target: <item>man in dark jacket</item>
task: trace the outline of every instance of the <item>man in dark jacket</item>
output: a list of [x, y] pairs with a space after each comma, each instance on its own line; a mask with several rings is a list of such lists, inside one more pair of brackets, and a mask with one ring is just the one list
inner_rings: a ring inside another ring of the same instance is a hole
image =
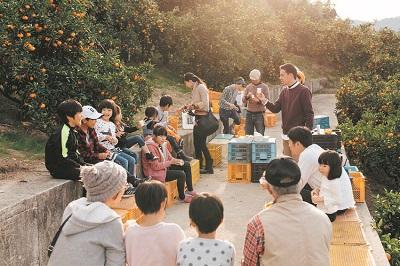
[[75, 128], [81, 125], [81, 118], [82, 107], [80, 103], [71, 99], [62, 102], [58, 107], [57, 110], [58, 115], [63, 124], [62, 127], [52, 134], [46, 144], [45, 153], [45, 164], [51, 175], [55, 178], [61, 179], [80, 180], [80, 166], [86, 164], [77, 150], [78, 145], [77, 136], [77, 132]]

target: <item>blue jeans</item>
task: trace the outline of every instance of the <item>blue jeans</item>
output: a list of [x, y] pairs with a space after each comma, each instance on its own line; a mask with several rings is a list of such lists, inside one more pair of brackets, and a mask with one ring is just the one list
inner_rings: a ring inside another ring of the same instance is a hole
[[130, 136], [126, 138], [124, 148], [130, 148], [136, 144], [137, 144], [141, 147], [143, 147], [145, 144], [144, 138], [141, 136]]
[[238, 112], [235, 110], [229, 110], [223, 109], [221, 108], [219, 113], [221, 122], [223, 123], [223, 128], [224, 126], [223, 133], [226, 134], [232, 134], [231, 129], [229, 126], [229, 118], [232, 118], [235, 125], [240, 125], [240, 118]]
[[119, 152], [114, 161], [126, 169], [131, 175], [135, 175], [135, 165], [136, 161], [135, 158], [128, 154], [124, 152]]
[[265, 130], [264, 119], [264, 113], [262, 112], [251, 112], [247, 111], [246, 116], [246, 122], [245, 127], [246, 135], [254, 135], [254, 126], [256, 129], [256, 131], [262, 135], [264, 135]]

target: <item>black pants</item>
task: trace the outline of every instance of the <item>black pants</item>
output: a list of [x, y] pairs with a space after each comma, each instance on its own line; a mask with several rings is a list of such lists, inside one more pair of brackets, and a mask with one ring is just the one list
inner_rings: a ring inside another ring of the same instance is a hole
[[226, 134], [232, 134], [231, 129], [229, 125], [229, 118], [231, 118], [233, 119], [233, 123], [237, 125], [240, 125], [240, 118], [238, 112], [235, 110], [226, 110], [221, 108], [219, 113], [221, 122], [223, 123], [223, 128], [224, 126], [223, 133]]
[[[193, 139], [196, 159], [202, 160], [201, 159], [203, 154], [206, 161], [206, 165], [207, 167], [207, 162], [211, 162], [212, 160], [210, 153], [208, 149], [206, 141], [207, 141], [207, 135], [204, 134], [200, 129], [198, 125], [195, 125], [193, 131]], [[198, 118], [201, 119], [205, 119], [203, 118]], [[197, 117], [196, 115], [196, 119], [197, 121]]]
[[[185, 193], [184, 192], [185, 186], [185, 182], [188, 179], [186, 174], [184, 170], [182, 169], [172, 169], [168, 168], [166, 173], [166, 177], [165, 181], [168, 182], [168, 181], [177, 180], [177, 186], [179, 197], [182, 201], [185, 197]], [[188, 186], [188, 190], [192, 189], [191, 191], [193, 190], [191, 178], [191, 174], [190, 176], [190, 180]], [[184, 168], [184, 166], [174, 166], [174, 168], [178, 168], [179, 167]], [[190, 188], [189, 186], [190, 183]]]
[[51, 174], [53, 178], [60, 179], [75, 180], [79, 180], [80, 178], [80, 167], [65, 167], [61, 169], [56, 169], [49, 174]]
[[300, 193], [302, 197], [303, 201], [307, 202], [315, 206], [315, 204], [313, 204], [311, 194], [312, 189], [310, 185], [307, 183], [304, 187], [300, 192]]
[[175, 138], [169, 135], [168, 134], [167, 139], [171, 146], [174, 152], [177, 153], [181, 150], [181, 148], [177, 142]]

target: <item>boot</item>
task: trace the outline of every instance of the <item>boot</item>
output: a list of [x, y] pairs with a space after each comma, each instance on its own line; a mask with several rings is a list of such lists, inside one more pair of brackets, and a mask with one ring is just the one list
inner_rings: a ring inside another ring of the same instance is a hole
[[203, 169], [200, 169], [200, 173], [203, 174], [214, 174], [213, 167], [213, 160], [211, 159], [212, 160], [208, 160], [207, 159], [206, 164], [204, 171]]
[[205, 169], [205, 166], [203, 164], [203, 158], [201, 157], [197, 158], [197, 157], [195, 158], [199, 160], [200, 170]]
[[189, 156], [186, 155], [183, 150], [179, 150], [177, 153], [177, 157], [178, 159], [182, 159], [184, 161], [191, 162], [189, 161], [193, 160], [193, 158]]

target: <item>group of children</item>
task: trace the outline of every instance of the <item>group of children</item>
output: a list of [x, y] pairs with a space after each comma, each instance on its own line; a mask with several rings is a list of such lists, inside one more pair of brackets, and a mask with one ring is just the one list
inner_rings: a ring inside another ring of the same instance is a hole
[[[141, 182], [151, 179], [151, 175], [147, 175], [143, 178], [138, 178], [136, 166], [138, 158], [131, 148], [137, 144], [142, 150], [142, 159], [145, 163], [164, 159], [154, 155], [150, 150], [146, 142], [152, 139], [154, 128], [164, 127], [168, 130], [167, 139], [168, 143], [179, 159], [185, 162], [193, 160], [183, 152], [183, 142], [175, 130], [168, 125], [168, 111], [173, 103], [171, 96], [165, 95], [160, 98], [160, 107], [147, 107], [145, 111], [145, 119], [137, 126], [126, 125], [122, 120], [121, 108], [113, 100], [105, 99], [99, 104], [97, 109], [87, 105], [82, 107], [80, 103], [72, 99], [64, 101], [58, 107], [57, 112], [63, 126], [51, 135], [46, 145], [45, 154], [45, 164], [51, 175], [55, 178], [76, 180], [80, 180], [80, 166], [95, 164], [104, 160], [113, 161], [122, 166], [127, 172], [129, 186], [124, 195], [133, 195], [135, 188]], [[128, 136], [128, 134], [143, 128], [143, 135]]]

